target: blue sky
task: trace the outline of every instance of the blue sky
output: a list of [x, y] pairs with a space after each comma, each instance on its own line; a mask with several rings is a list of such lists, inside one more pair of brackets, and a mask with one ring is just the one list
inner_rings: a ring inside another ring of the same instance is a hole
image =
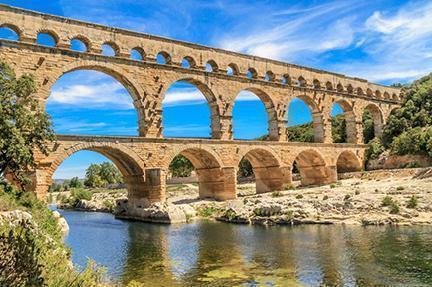
[[[386, 84], [411, 81], [432, 71], [432, 1], [221, 1], [187, 1], [78, 0], [70, 1], [62, 0], [40, 1], [14, 0], [0, 0], [2, 3], [34, 10], [143, 32], [280, 60], [365, 78], [371, 81]], [[64, 75], [53, 87], [52, 94], [47, 103], [47, 110], [52, 116], [56, 132], [71, 134], [137, 135], [137, 116], [130, 97], [124, 87], [109, 76], [97, 72], [83, 71]], [[164, 136], [207, 137], [210, 132], [210, 113], [203, 96], [191, 85], [176, 83], [168, 90], [163, 106]], [[267, 117], [264, 107], [257, 97], [250, 93], [242, 92], [237, 98], [233, 113], [233, 119], [235, 138], [251, 139], [267, 132]], [[67, 178], [75, 175], [82, 176], [87, 165], [92, 162], [99, 162], [107, 159], [90, 152], [79, 152], [65, 161], [54, 176], [58, 178]], [[295, 101], [289, 107], [288, 116], [289, 126], [310, 121], [310, 113], [302, 101]], [[0, 37], [8, 37], [5, 31], [0, 31]], [[334, 114], [341, 113], [340, 109], [336, 108]], [[47, 39], [41, 39], [41, 43], [48, 43]]]

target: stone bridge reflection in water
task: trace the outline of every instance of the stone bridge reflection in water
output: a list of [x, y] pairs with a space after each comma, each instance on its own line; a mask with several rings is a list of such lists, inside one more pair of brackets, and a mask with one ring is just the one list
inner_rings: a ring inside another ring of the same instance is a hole
[[200, 222], [192, 224], [166, 226], [116, 220], [108, 214], [63, 211], [71, 229], [67, 242], [71, 246], [74, 263], [84, 265], [87, 257], [93, 258], [100, 264], [107, 266], [109, 275], [113, 280], [125, 283], [135, 280], [149, 286], [315, 286], [327, 284], [329, 286], [374, 286], [381, 284], [388, 286], [403, 285], [430, 286], [432, 282], [432, 267], [430, 259], [432, 255], [432, 227], [381, 227], [305, 226], [269, 228], [208, 222]]

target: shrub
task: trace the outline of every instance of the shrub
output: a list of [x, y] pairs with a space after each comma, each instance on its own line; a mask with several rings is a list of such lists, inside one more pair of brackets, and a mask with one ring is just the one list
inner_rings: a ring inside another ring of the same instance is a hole
[[389, 211], [391, 214], [395, 214], [399, 213], [400, 209], [398, 203], [396, 201], [392, 201], [391, 205], [390, 206], [390, 211]]
[[330, 187], [332, 189], [336, 187], [336, 185], [335, 184], [331, 184]]
[[391, 197], [387, 195], [383, 198], [381, 205], [384, 207], [389, 206], [393, 203], [393, 201], [392, 197]]
[[357, 189], [355, 192], [355, 195], [359, 195], [360, 193], [359, 189], [358, 191]]
[[399, 186], [395, 189], [399, 191], [406, 189], [402, 186]]
[[323, 200], [327, 200], [329, 198], [328, 195], [324, 195], [323, 198]]
[[368, 143], [368, 148], [366, 151], [365, 158], [366, 164], [369, 160], [378, 158], [380, 154], [384, 152], [385, 151], [385, 147], [383, 146], [381, 142], [378, 138], [375, 138]]
[[103, 202], [103, 206], [111, 212], [113, 212], [115, 208], [115, 204], [112, 201], [108, 200], [104, 200]]
[[346, 196], [345, 194], [344, 201], [346, 201], [350, 200], [351, 196], [352, 195], [347, 194]]
[[412, 195], [406, 206], [408, 208], [414, 209], [415, 208], [418, 206], [418, 200], [416, 196], [414, 195]]
[[280, 191], [275, 191], [273, 192], [272, 193], [272, 197], [279, 197], [283, 196], [283, 193]]
[[198, 210], [198, 216], [208, 218], [214, 216], [216, 212], [217, 214], [218, 209], [214, 207], [210, 206], [211, 207], [205, 207]]
[[291, 183], [287, 184], [284, 185], [284, 190], [293, 190], [297, 188]]
[[296, 194], [296, 199], [302, 199], [303, 197], [303, 195], [302, 194], [298, 194], [297, 196]]

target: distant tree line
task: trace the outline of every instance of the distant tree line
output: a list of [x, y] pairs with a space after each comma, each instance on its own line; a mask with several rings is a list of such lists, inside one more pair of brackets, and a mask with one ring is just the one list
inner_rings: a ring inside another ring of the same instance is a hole
[[54, 183], [51, 185], [49, 190], [52, 192], [56, 192], [67, 191], [73, 189], [78, 189], [86, 187], [89, 188], [97, 188], [106, 187], [111, 184], [116, 184], [123, 183], [123, 178], [119, 171], [115, 165], [109, 162], [104, 162], [100, 164], [91, 164], [86, 170], [85, 178], [82, 180], [77, 177], [74, 177], [61, 183]]

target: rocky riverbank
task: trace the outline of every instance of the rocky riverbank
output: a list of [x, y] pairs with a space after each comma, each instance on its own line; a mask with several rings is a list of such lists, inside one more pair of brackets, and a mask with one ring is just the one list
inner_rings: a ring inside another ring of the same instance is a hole
[[[349, 176], [335, 184], [316, 187], [301, 187], [297, 181], [289, 190], [279, 191], [263, 194], [254, 194], [254, 184], [245, 184], [239, 185], [239, 199], [222, 202], [197, 199], [198, 187], [192, 184], [169, 186], [167, 203], [159, 203], [143, 209], [135, 219], [145, 218], [144, 221], [168, 223], [186, 222], [201, 218], [206, 218], [235, 223], [272, 225], [277, 224], [357, 224], [362, 225], [401, 224], [432, 224], [432, 179], [430, 170], [416, 169], [404, 170], [379, 172], [375, 171]], [[131, 218], [123, 215], [122, 210], [127, 203], [124, 192], [101, 195], [94, 194], [91, 200], [80, 202], [78, 206], [82, 210], [106, 211], [107, 200], [117, 207], [117, 216], [121, 218]]]

